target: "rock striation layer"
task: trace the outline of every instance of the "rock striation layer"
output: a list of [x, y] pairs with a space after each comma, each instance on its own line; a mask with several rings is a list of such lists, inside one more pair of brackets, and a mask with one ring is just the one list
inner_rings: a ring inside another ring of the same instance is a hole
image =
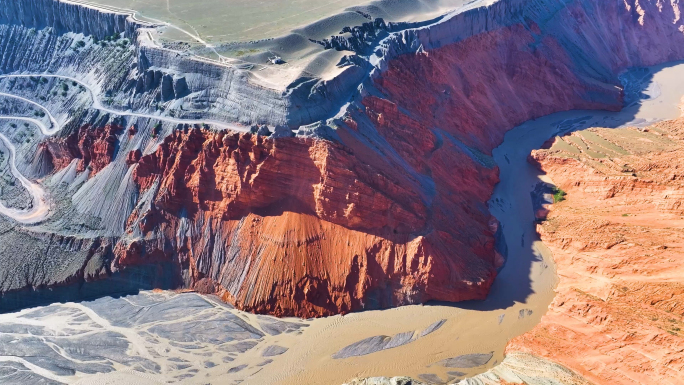
[[111, 163], [115, 156], [117, 142], [118, 142], [117, 134], [123, 131], [123, 128], [115, 125], [107, 125], [95, 128], [87, 125], [81, 127], [77, 132], [73, 132], [65, 138], [56, 140], [50, 140], [44, 143], [44, 150], [55, 170], [60, 170], [68, 166], [74, 159], [78, 159], [77, 172], [84, 172], [87, 167], [91, 175], [95, 175], [105, 167]]
[[[191, 267], [188, 285], [200, 289], [209, 287], [222, 292], [225, 297], [244, 309], [281, 315], [320, 316], [366, 308], [381, 308], [437, 298], [456, 301], [468, 298], [484, 298], [494, 276], [492, 235], [485, 212], [479, 212], [480, 227], [472, 226], [467, 242], [450, 228], [449, 214], [463, 213], [468, 207], [452, 201], [430, 206], [424, 202], [420, 185], [372, 153], [364, 146], [348, 147], [327, 140], [303, 138], [270, 138], [249, 134], [213, 133], [194, 127], [168, 135], [154, 153], [141, 157], [132, 176], [143, 193], [152, 189], [155, 197], [148, 206], [134, 212], [129, 221], [129, 233], [142, 236], [120, 246], [119, 266], [162, 258], [187, 260]], [[489, 186], [497, 182], [492, 170], [480, 167], [489, 178]], [[462, 156], [462, 161], [477, 169], [474, 162]], [[373, 157], [375, 161], [363, 161], [363, 157]]]
[[0, 24], [29, 26], [38, 29], [49, 27], [60, 33], [70, 32], [96, 36], [101, 39], [118, 33], [133, 37], [137, 29], [145, 25], [147, 25], [136, 21], [127, 14], [108, 11], [78, 3], [67, 1], [43, 0], [2, 0], [0, 4]]

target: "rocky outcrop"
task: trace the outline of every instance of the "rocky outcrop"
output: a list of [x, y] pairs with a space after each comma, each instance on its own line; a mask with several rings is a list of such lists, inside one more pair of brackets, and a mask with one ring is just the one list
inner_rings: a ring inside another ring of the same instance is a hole
[[[565, 385], [591, 385], [588, 381], [575, 373], [555, 363], [524, 353], [510, 353], [500, 364], [486, 372], [470, 378], [450, 383], [461, 385], [506, 385], [510, 384], [533, 385], [560, 384]], [[438, 383], [429, 375], [424, 375], [425, 381], [419, 381], [406, 377], [376, 377], [352, 380], [344, 385], [422, 385]]]
[[330, 38], [315, 42], [322, 45], [325, 49], [335, 49], [339, 51], [352, 51], [362, 54], [369, 49], [373, 47], [374, 44], [383, 34], [392, 29], [392, 23], [388, 24], [381, 18], [377, 18], [372, 21], [364, 23], [359, 26], [343, 28], [339, 36], [331, 36]]
[[683, 381], [682, 368], [684, 364], [682, 326], [684, 292], [680, 279], [682, 271], [682, 225], [684, 181], [681, 174], [684, 145], [684, 119], [678, 119], [642, 129], [631, 128], [616, 130], [594, 128], [556, 139], [549, 148], [533, 152], [531, 159], [567, 193], [565, 201], [552, 205], [548, 218], [537, 227], [543, 241], [552, 250], [560, 278], [555, 299], [539, 325], [530, 332], [513, 340], [507, 348], [509, 352], [529, 352], [568, 367], [596, 384], [678, 383]]
[[83, 126], [77, 131], [64, 138], [56, 139], [50, 139], [43, 144], [44, 148], [53, 164], [53, 168], [56, 172], [66, 167], [75, 159], [79, 159], [77, 168], [77, 172], [84, 172], [87, 167], [92, 177], [114, 160], [118, 140], [117, 135], [123, 131], [123, 127], [112, 125], [107, 125], [99, 127]]
[[175, 77], [168, 74], [165, 74], [158, 70], [154, 71], [148, 70], [138, 76], [137, 80], [131, 80], [129, 84], [134, 85], [136, 94], [143, 94], [143, 93], [156, 91], [157, 87], [159, 90], [155, 94], [157, 95], [157, 99], [166, 102], [175, 99], [181, 98], [188, 95], [189, 91], [185, 77]]
[[[166, 137], [156, 152], [141, 158], [133, 176], [145, 190], [162, 175], [156, 207], [171, 212], [179, 212], [182, 208], [192, 215], [201, 210], [216, 212], [217, 217], [228, 220], [241, 218], [251, 210], [269, 208], [279, 203], [279, 209], [295, 208], [301, 203], [306, 207], [303, 211], [316, 214], [323, 219], [350, 228], [383, 231], [396, 234], [422, 231], [426, 226], [427, 209], [417, 194], [403, 187], [395, 180], [373, 172], [373, 168], [354, 159], [351, 150], [340, 145], [325, 141], [295, 138], [275, 140], [251, 134], [212, 133], [196, 128], [176, 132]], [[383, 192], [376, 186], [387, 187]]]

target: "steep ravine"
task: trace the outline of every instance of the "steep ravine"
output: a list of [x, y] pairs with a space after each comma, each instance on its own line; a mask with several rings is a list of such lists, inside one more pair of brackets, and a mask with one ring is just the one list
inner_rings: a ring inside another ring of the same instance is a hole
[[[498, 277], [488, 300], [505, 297], [520, 287], [520, 266], [527, 254], [535, 254], [540, 261], [532, 264], [529, 273], [535, 294], [528, 297], [527, 305], [546, 313], [532, 330], [512, 339], [500, 364], [481, 374], [456, 382], [463, 385], [526, 384], [650, 384], [654, 378], [663, 383], [678, 383], [681, 379], [681, 320], [679, 275], [681, 268], [680, 233], [682, 190], [681, 184], [682, 118], [667, 120], [681, 115], [680, 101], [684, 100], [684, 64], [680, 63], [631, 70], [622, 76], [630, 91], [627, 105], [619, 112], [571, 111], [554, 114], [526, 122], [507, 133], [503, 144], [494, 150], [494, 157], [501, 168], [501, 179], [490, 202], [491, 211], [501, 222], [507, 239], [521, 239], [522, 243], [508, 242], [509, 261]], [[409, 378], [378, 378], [352, 380], [353, 385], [390, 385]], [[553, 204], [552, 187], [555, 183], [566, 193], [564, 201]], [[433, 383], [428, 376], [417, 376], [419, 383]]]
[[[524, 191], [533, 191], [527, 205], [528, 223], [535, 223], [529, 230], [553, 255], [559, 281], [548, 311], [533, 330], [515, 338], [508, 344], [503, 364], [461, 383], [466, 384], [496, 384], [508, 381], [536, 384], [551, 379], [560, 383], [631, 384], [649, 383], [655, 378], [666, 384], [681, 381], [679, 351], [681, 343], [677, 330], [681, 315], [676, 304], [680, 292], [675, 279], [680, 267], [677, 235], [681, 213], [681, 188], [677, 171], [681, 140], [681, 119], [667, 120], [681, 115], [680, 103], [684, 94], [684, 64], [680, 63], [630, 70], [622, 76], [632, 94], [626, 96], [629, 101], [621, 112], [573, 111], [555, 114], [528, 122], [510, 131], [495, 153], [497, 159], [525, 172], [502, 169], [502, 185], [511, 180], [526, 179]], [[498, 218], [514, 210], [505, 202], [492, 202]], [[565, 192], [564, 201], [553, 204], [553, 183]], [[543, 198], [537, 191], [547, 193]]]

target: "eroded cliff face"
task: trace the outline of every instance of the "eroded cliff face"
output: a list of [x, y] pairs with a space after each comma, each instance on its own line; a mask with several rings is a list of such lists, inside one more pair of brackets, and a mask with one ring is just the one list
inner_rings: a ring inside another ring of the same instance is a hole
[[[383, 94], [427, 127], [445, 130], [466, 145], [487, 153], [500, 144], [506, 131], [525, 121], [560, 111], [575, 109], [594, 109], [617, 110], [622, 108], [622, 90], [616, 74], [629, 67], [646, 66], [684, 58], [684, 28], [681, 24], [679, 5], [674, 3], [665, 5], [654, 1], [629, 3], [586, 1], [566, 1], [550, 4], [542, 0], [517, 4], [500, 2], [492, 6], [490, 16], [503, 25], [478, 23], [473, 11], [453, 17], [482, 32], [471, 36], [458, 36], [464, 33], [458, 25], [450, 38], [440, 25], [431, 30], [407, 31], [405, 38], [418, 53], [398, 55], [384, 64], [386, 69], [376, 75], [374, 84]], [[457, 40], [447, 45], [443, 41]]]
[[537, 227], [543, 241], [552, 250], [560, 279], [555, 300], [540, 324], [532, 331], [513, 340], [507, 348], [509, 352], [528, 352], [564, 365], [598, 384], [678, 383], [684, 381], [682, 347], [683, 290], [680, 278], [684, 268], [682, 233], [684, 182], [682, 175], [684, 143], [684, 119], [678, 119], [642, 129], [589, 129], [556, 140], [549, 149], [535, 151], [530, 158], [567, 193], [567, 200], [553, 205], [547, 218]]
[[[449, 214], [469, 208], [463, 202], [442, 200], [438, 204], [426, 202], [414, 180], [399, 172], [361, 145], [350, 147], [320, 139], [294, 138], [273, 139], [250, 134], [214, 133], [197, 128], [190, 128], [170, 134], [154, 153], [142, 157], [135, 166], [134, 178], [143, 192], [152, 190], [154, 197], [148, 206], [137, 209], [129, 220], [129, 234], [141, 233], [141, 237], [120, 243], [117, 250], [119, 268], [163, 259], [176, 260], [188, 269], [187, 284], [201, 291], [219, 292], [243, 309], [280, 315], [318, 316], [369, 308], [380, 308], [435, 299], [454, 301], [473, 298], [484, 298], [495, 275], [493, 259], [493, 237], [485, 210], [478, 211], [465, 239]], [[460, 160], [474, 170], [481, 169], [481, 183], [471, 185], [473, 196], [484, 193], [496, 183], [495, 171], [475, 164], [464, 155]], [[363, 162], [359, 151], [366, 151], [365, 157], [376, 156], [376, 162]]]
[[118, 141], [117, 135], [123, 131], [123, 127], [115, 125], [110, 124], [98, 127], [83, 126], [77, 131], [70, 134], [64, 138], [46, 140], [41, 150], [47, 153], [54, 170], [58, 171], [68, 166], [74, 159], [78, 159], [78, 163], [76, 171], [80, 173], [88, 169], [92, 177], [105, 167], [111, 163], [114, 158]]
[[87, 5], [65, 1], [43, 0], [2, 0], [0, 4], [0, 23], [4, 24], [28, 26], [39, 29], [50, 27], [61, 33], [67, 32], [80, 33], [87, 35], [93, 35], [101, 39], [105, 37], [120, 33], [132, 37], [136, 33], [136, 29], [145, 24], [136, 21], [127, 14], [114, 12], [109, 12]]

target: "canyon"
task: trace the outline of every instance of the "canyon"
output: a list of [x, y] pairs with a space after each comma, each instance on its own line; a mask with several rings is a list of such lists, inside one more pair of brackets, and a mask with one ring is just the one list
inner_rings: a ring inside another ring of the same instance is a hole
[[[680, 176], [682, 141], [682, 63], [631, 70], [623, 74], [627, 103], [621, 112], [573, 111], [554, 114], [525, 123], [507, 133], [504, 143], [494, 151], [494, 157], [502, 167], [502, 184], [511, 184], [523, 178], [528, 204], [521, 208], [528, 218], [513, 223], [530, 223], [538, 242], [533, 248], [549, 249], [541, 253], [552, 253], [559, 280], [554, 289], [555, 295], [546, 313], [532, 330], [514, 338], [507, 344], [504, 360], [492, 369], [456, 383], [467, 385], [520, 383], [587, 384], [613, 384], [680, 383], [681, 321], [679, 280], [681, 265], [681, 180]], [[500, 194], [498, 185], [490, 206], [496, 216], [503, 219], [519, 210]], [[350, 384], [379, 385], [435, 382], [426, 377], [417, 382], [407, 378], [374, 377], [350, 382]]]
[[[505, 139], [517, 127], [563, 110], [614, 111], [612, 128], [627, 124], [633, 95], [625, 71], [684, 59], [684, 29], [678, 2], [567, 0], [513, 0], [462, 2], [435, 18], [433, 12], [406, 22], [375, 20], [360, 26], [348, 26], [328, 44], [303, 29], [274, 40], [240, 43], [244, 49], [279, 55], [291, 64], [267, 64], [262, 56], [227, 59], [197, 34], [191, 50], [158, 37], [172, 26], [115, 8], [50, 0], [4, 0], [0, 2], [0, 137], [5, 154], [0, 202], [0, 308], [5, 313], [57, 302], [79, 303], [79, 311], [137, 349], [142, 358], [161, 338], [182, 347], [157, 326], [130, 331], [98, 321], [114, 317], [95, 305], [103, 296], [124, 296], [113, 307], [132, 300], [147, 304], [151, 289], [198, 292], [235, 306], [229, 313], [246, 321], [255, 344], [224, 361], [246, 360], [242, 365], [198, 368], [162, 366], [170, 381], [197, 381], [221, 374], [263, 383], [328, 383], [378, 375], [407, 375], [432, 383], [452, 382], [493, 370], [507, 371], [518, 362], [537, 362], [555, 376], [594, 381], [587, 366], [545, 352], [552, 317], [562, 301], [581, 301], [560, 276], [559, 293], [545, 317], [555, 283], [553, 256], [564, 269], [565, 236], [549, 226], [565, 219], [562, 231], [585, 231], [586, 222], [556, 217], [554, 205], [536, 236], [529, 194], [537, 174], [530, 170], [516, 180], [527, 155], [562, 128], [552, 125], [529, 138]], [[567, 163], [535, 151], [533, 158], [569, 195], [565, 207], [575, 199], [568, 180], [588, 177], [563, 175]], [[63, 374], [26, 357], [13, 363], [49, 380], [70, 382], [88, 377], [80, 365]], [[272, 340], [262, 323], [271, 316], [304, 318], [286, 321], [299, 326]], [[262, 371], [252, 348], [263, 343], [288, 348]], [[665, 289], [632, 283], [645, 299]], [[129, 364], [118, 352], [101, 374]], [[608, 190], [654, 188], [634, 180]], [[227, 347], [222, 339], [199, 348], [208, 354]], [[463, 357], [480, 357], [473, 366], [454, 367]], [[53, 304], [44, 311], [71, 312], [72, 305]], [[459, 342], [432, 352], [435, 339]], [[161, 370], [153, 365], [135, 369], [150, 376]], [[563, 138], [552, 144], [567, 149], [576, 140]], [[597, 379], [613, 380], [623, 375], [605, 371]], [[677, 209], [676, 194], [661, 205]], [[79, 329], [95, 330], [74, 314]], [[642, 77], [636, 91], [638, 95], [651, 80]], [[495, 329], [497, 337], [481, 341]]]

